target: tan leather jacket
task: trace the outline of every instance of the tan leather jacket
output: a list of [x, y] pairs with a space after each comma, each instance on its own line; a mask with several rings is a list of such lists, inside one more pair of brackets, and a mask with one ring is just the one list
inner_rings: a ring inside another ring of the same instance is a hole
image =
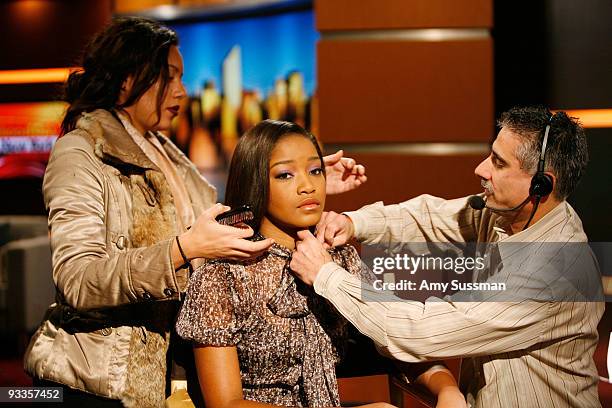
[[[170, 332], [177, 310], [181, 292], [185, 290], [187, 279], [186, 269], [175, 272], [171, 260], [171, 245], [177, 232], [175, 209], [169, 187], [162, 173], [143, 153], [113, 114], [103, 109], [81, 116], [75, 130], [58, 139], [53, 149], [45, 175], [43, 187], [46, 206], [49, 212], [54, 281], [57, 288], [57, 301], [49, 310], [41, 326], [33, 336], [25, 356], [25, 369], [31, 375], [109, 398], [121, 399], [125, 405], [139, 407], [162, 406], [165, 397], [166, 359]], [[199, 173], [190, 161], [164, 135], [157, 135], [185, 182], [196, 217], [216, 201], [216, 191]]]

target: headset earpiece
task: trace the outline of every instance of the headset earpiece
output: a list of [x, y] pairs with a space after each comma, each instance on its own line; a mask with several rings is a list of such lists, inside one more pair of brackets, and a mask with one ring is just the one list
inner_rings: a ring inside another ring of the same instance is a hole
[[547, 196], [552, 193], [553, 189], [553, 180], [551, 176], [543, 173], [537, 172], [532, 178], [530, 187], [529, 191], [529, 195], [533, 197], [540, 196], [538, 197], [543, 197]]
[[541, 198], [547, 196], [552, 193], [554, 185], [552, 177], [544, 173], [545, 165], [545, 158], [548, 139], [551, 125], [554, 114], [549, 119], [549, 121], [545, 128], [541, 151], [536, 174], [532, 178], [529, 193], [530, 197], [537, 197]]

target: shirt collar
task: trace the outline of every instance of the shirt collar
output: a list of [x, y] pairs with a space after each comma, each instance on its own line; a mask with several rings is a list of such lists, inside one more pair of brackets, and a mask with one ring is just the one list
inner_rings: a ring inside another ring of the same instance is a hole
[[538, 236], [542, 230], [552, 226], [568, 216], [568, 206], [566, 201], [562, 201], [544, 216], [536, 222], [532, 224], [525, 230], [509, 235], [506, 228], [509, 228], [508, 222], [501, 217], [497, 220], [493, 229], [497, 233], [498, 241], [505, 241], [528, 242], [533, 241]]

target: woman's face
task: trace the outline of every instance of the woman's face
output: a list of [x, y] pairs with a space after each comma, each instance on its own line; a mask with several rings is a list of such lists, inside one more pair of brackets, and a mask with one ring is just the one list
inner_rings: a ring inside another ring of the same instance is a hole
[[[144, 134], [146, 131], [166, 130], [170, 129], [172, 119], [179, 114], [179, 103], [186, 95], [186, 91], [182, 82], [183, 68], [183, 63], [181, 55], [176, 46], [172, 46], [169, 51], [168, 58], [169, 79], [168, 86], [162, 101], [160, 111], [161, 117], [158, 122], [157, 107], [157, 97], [160, 84], [160, 79], [152, 86], [132, 105], [123, 109], [129, 114], [135, 128]], [[127, 95], [131, 89], [133, 79], [129, 76], [124, 85], [125, 90], [123, 94]]]
[[303, 229], [317, 224], [324, 208], [326, 193], [326, 182], [320, 160], [312, 141], [301, 135], [291, 134], [281, 138], [272, 151], [269, 164], [269, 198], [267, 210], [265, 217], [280, 228]]

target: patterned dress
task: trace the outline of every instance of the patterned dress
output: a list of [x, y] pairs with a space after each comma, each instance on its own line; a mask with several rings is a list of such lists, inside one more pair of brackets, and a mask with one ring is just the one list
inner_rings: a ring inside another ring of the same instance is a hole
[[[328, 302], [292, 275], [289, 268], [291, 251], [275, 243], [263, 257], [247, 262], [213, 261], [197, 269], [191, 277], [187, 296], [176, 324], [178, 335], [204, 346], [235, 346], [238, 353], [244, 399], [265, 403], [286, 406], [328, 407], [340, 405], [335, 369], [346, 334], [347, 322]], [[361, 262], [353, 246], [343, 246], [330, 251], [333, 260], [358, 276], [362, 273]]]

